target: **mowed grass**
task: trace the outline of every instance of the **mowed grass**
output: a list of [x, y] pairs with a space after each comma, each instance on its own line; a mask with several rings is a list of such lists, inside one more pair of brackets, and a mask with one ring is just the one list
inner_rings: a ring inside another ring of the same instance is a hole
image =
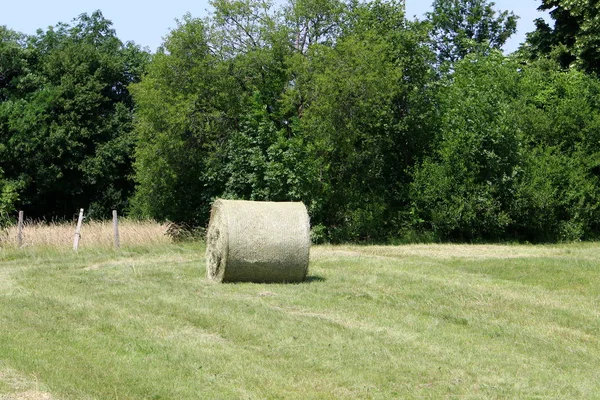
[[600, 399], [600, 243], [551, 246], [460, 246], [456, 245], [312, 247], [309, 279], [303, 284], [214, 284], [205, 280], [204, 245], [197, 243], [134, 247], [116, 251], [106, 249], [73, 251], [29, 248], [0, 250], [0, 399], [391, 399]]

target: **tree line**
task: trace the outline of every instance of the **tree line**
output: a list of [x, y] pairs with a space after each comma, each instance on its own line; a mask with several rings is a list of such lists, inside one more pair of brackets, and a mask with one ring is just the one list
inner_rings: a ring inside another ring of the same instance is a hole
[[28, 36], [0, 26], [0, 212], [6, 222], [18, 206], [32, 216], [65, 218], [85, 204], [93, 217], [102, 218], [114, 207], [133, 215], [205, 227], [212, 201], [218, 197], [281, 201], [303, 201], [310, 211], [314, 241], [445, 240], [474, 241], [489, 240], [562, 241], [596, 239], [600, 232], [600, 39], [596, 5], [591, 1], [541, 0], [540, 10], [551, 10], [554, 27], [540, 19], [518, 51], [506, 56], [500, 49], [516, 29], [517, 16], [485, 0], [434, 0], [432, 10], [421, 20], [408, 20], [401, 0], [290, 0], [279, 7], [266, 0], [213, 0], [210, 16], [200, 19], [185, 14], [154, 55], [134, 44], [121, 42], [100, 11]]

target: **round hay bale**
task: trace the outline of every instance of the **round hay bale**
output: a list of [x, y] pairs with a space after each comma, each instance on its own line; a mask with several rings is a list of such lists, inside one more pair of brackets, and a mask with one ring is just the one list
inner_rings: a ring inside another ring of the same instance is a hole
[[300, 282], [304, 280], [308, 271], [310, 244], [310, 226], [308, 213], [302, 202], [265, 202], [230, 200], [219, 199], [213, 203], [207, 237], [206, 261], [208, 279], [219, 282]]

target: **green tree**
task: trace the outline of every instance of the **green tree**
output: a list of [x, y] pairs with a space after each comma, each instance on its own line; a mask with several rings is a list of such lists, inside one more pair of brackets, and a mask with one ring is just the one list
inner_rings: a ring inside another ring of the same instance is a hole
[[517, 222], [516, 231], [525, 238], [538, 241], [591, 239], [597, 237], [600, 226], [599, 206], [600, 194], [600, 82], [597, 78], [573, 69], [565, 71], [552, 61], [540, 61], [524, 69], [521, 90], [524, 100], [522, 104], [520, 122], [529, 150], [526, 155], [522, 178], [515, 192], [516, 200], [513, 216]]
[[516, 62], [507, 59], [499, 53], [493, 53], [489, 56], [470, 56], [455, 65], [456, 69], [452, 77], [445, 78], [445, 87], [440, 90], [438, 99], [440, 110], [440, 131], [434, 151], [416, 170], [411, 190], [414, 207], [418, 215], [440, 238], [467, 240], [482, 239], [495, 239], [502, 236], [512, 222], [510, 211], [512, 203], [511, 195], [521, 167], [522, 159], [522, 131], [519, 125], [518, 110], [518, 83], [520, 79]]
[[113, 207], [124, 209], [133, 187], [131, 172], [133, 102], [127, 85], [138, 80], [149, 58], [147, 54], [131, 43], [122, 44], [108, 22], [99, 11], [91, 15], [83, 14], [71, 25], [62, 24], [15, 43], [8, 49], [9, 54], [20, 52], [25, 55], [13, 70], [12, 78], [0, 106], [0, 142], [5, 145], [0, 164], [9, 178], [23, 181], [21, 200], [29, 216], [69, 216], [79, 207], [89, 208], [91, 214], [104, 215]]
[[597, 239], [600, 226], [600, 180], [597, 174], [598, 162], [589, 158], [585, 153], [579, 151], [575, 153], [566, 154], [554, 146], [538, 146], [528, 152], [523, 167], [523, 174], [515, 190], [514, 215], [516, 237], [538, 242], [557, 241], [572, 241]]
[[427, 93], [426, 86], [431, 80], [431, 53], [426, 47], [426, 32], [421, 25], [406, 22], [401, 2], [374, 2], [354, 5], [348, 9], [341, 34], [332, 45], [315, 45], [309, 49], [303, 71], [308, 71], [295, 89], [305, 101], [300, 106], [299, 126], [314, 146], [314, 158], [319, 160], [320, 178], [323, 189], [318, 207], [314, 211], [314, 220], [326, 226], [333, 240], [380, 239], [397, 229], [398, 213], [406, 204], [407, 168], [421, 155], [429, 140], [427, 133], [416, 116], [427, 114], [425, 103]]
[[146, 77], [134, 89], [138, 109], [136, 171], [138, 186], [135, 199], [136, 208], [141, 214], [201, 224], [206, 221], [211, 200], [218, 196], [259, 200], [302, 200], [307, 204], [313, 223], [335, 240], [381, 238], [398, 223], [397, 211], [407, 204], [406, 188], [409, 177], [406, 170], [423, 152], [430, 140], [426, 114], [432, 111], [429, 84], [432, 78], [432, 54], [426, 43], [427, 31], [422, 23], [406, 23], [400, 2], [291, 1], [281, 9], [273, 9], [269, 2], [249, 0], [214, 2], [215, 12], [204, 22], [187, 16], [166, 40], [164, 49], [156, 55]]
[[280, 96], [289, 79], [286, 61], [291, 53], [287, 33], [267, 3], [256, 1], [214, 2], [214, 17], [206, 22], [187, 15], [171, 33], [154, 59], [147, 76], [134, 89], [138, 110], [136, 165], [137, 192], [134, 201], [135, 209], [139, 214], [195, 224], [205, 224], [212, 199], [219, 196], [260, 200], [299, 200], [309, 190], [310, 174], [300, 173], [309, 157], [301, 145], [301, 139], [292, 133], [284, 118]]
[[21, 77], [27, 73], [28, 66], [29, 62], [30, 54], [25, 47], [25, 36], [9, 29], [4, 26], [0, 26], [0, 103], [18, 94], [19, 88], [18, 84]]
[[154, 57], [147, 74], [142, 81], [132, 87], [137, 106], [136, 141], [136, 160], [135, 164], [137, 188], [133, 204], [135, 212], [144, 216], [193, 223], [203, 223], [206, 217], [211, 198], [223, 191], [223, 183], [217, 181], [210, 171], [213, 164], [222, 165], [221, 161], [226, 155], [225, 149], [228, 137], [235, 125], [240, 106], [237, 94], [241, 89], [239, 83], [230, 72], [228, 63], [215, 56], [208, 41], [208, 28], [202, 20], [186, 15], [175, 30], [170, 33]]
[[536, 30], [527, 34], [527, 40], [521, 51], [523, 56], [532, 60], [544, 57], [550, 57], [558, 61], [560, 65], [564, 68], [574, 65], [586, 72], [600, 74], [600, 10], [596, 0], [541, 0], [540, 11], [549, 11], [551, 17], [554, 21], [553, 28], [541, 18], [536, 20]]
[[13, 182], [6, 181], [4, 178], [2, 169], [0, 169], [0, 228], [5, 227], [12, 219], [12, 215], [15, 210], [15, 204], [18, 199], [18, 185]]
[[[211, 36], [212, 42], [221, 43], [223, 37], [228, 43], [247, 32], [253, 32], [253, 39], [238, 44], [235, 57], [229, 61], [230, 69], [241, 89], [238, 94], [240, 106], [236, 127], [228, 140], [222, 166], [213, 166], [217, 179], [225, 183], [224, 196], [260, 200], [289, 200], [310, 199], [311, 183], [310, 163], [306, 150], [301, 148], [302, 136], [290, 126], [287, 116], [289, 112], [288, 106], [280, 97], [292, 79], [289, 66], [297, 45], [292, 46], [295, 35], [282, 12], [273, 8], [271, 3], [251, 2], [215, 2], [215, 19], [219, 34]], [[236, 21], [249, 21], [253, 27], [240, 30], [240, 24], [231, 25]], [[300, 6], [300, 1], [294, 6]]]
[[348, 4], [339, 0], [290, 0], [285, 8], [285, 13], [286, 25], [290, 34], [290, 39], [293, 44], [295, 51], [305, 55], [310, 47], [318, 44], [327, 45], [332, 45], [341, 32], [344, 20], [348, 10]]
[[493, 49], [500, 50], [505, 43], [516, 31], [518, 16], [508, 11], [497, 11], [494, 7], [496, 3], [485, 0], [435, 0], [432, 5], [433, 11], [426, 14], [431, 25], [431, 35], [432, 45], [437, 54], [439, 65], [450, 64], [464, 58], [469, 54], [476, 52], [487, 54]]
[[416, 168], [411, 190], [416, 224], [434, 231], [440, 238], [456, 240], [477, 240], [518, 239], [534, 241], [574, 240], [596, 238], [600, 220], [598, 205], [600, 197], [600, 141], [599, 80], [576, 70], [563, 71], [551, 61], [541, 61], [524, 66], [515, 59], [494, 54], [485, 57], [470, 56], [456, 64], [454, 73], [446, 78], [436, 100], [440, 111], [440, 126], [433, 154]]

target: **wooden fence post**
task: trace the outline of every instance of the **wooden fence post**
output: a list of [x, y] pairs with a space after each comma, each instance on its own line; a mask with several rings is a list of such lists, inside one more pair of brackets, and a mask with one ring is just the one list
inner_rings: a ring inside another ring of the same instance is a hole
[[18, 219], [17, 242], [19, 248], [23, 247], [23, 225], [24, 213], [23, 211], [19, 211]]
[[74, 238], [73, 250], [77, 251], [81, 234], [81, 229], [83, 218], [84, 210], [83, 208], [81, 209], [80, 210], [77, 225]]
[[118, 226], [118, 221], [117, 210], [113, 210], [112, 212], [113, 216], [113, 223], [114, 243], [114, 247], [118, 249], [119, 247], [120, 249], [120, 242]]

